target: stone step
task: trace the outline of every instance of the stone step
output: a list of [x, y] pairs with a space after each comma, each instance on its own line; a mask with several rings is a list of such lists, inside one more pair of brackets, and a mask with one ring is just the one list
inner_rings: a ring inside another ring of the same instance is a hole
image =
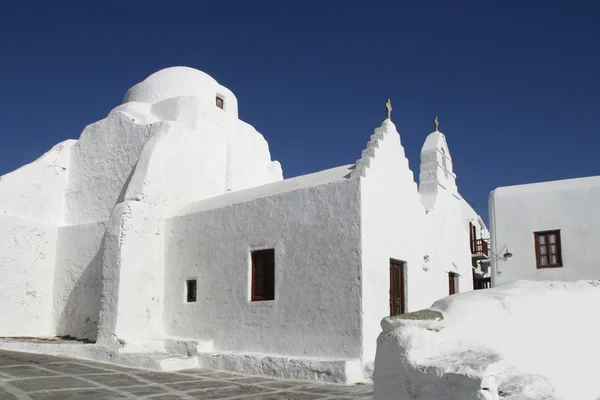
[[125, 341], [122, 346], [117, 350], [119, 354], [155, 353], [170, 353], [179, 356], [193, 356], [199, 353], [205, 352], [209, 352], [213, 350], [213, 340], [207, 340], [170, 336], [163, 339], [140, 340], [129, 342]]
[[[198, 367], [198, 359], [195, 355], [191, 356], [187, 356], [171, 354], [164, 351], [138, 352], [121, 352], [114, 348], [110, 348], [94, 344], [41, 343], [37, 343], [18, 341], [4, 341], [0, 340], [0, 349], [68, 357], [119, 365], [136, 368], [161, 371], [174, 371]], [[129, 348], [143, 348], [142, 344], [138, 344]]]
[[267, 376], [286, 379], [305, 380], [313, 380], [336, 383], [353, 383], [369, 381], [365, 374], [361, 361], [357, 358], [339, 359], [293, 356], [246, 352], [214, 352], [198, 353], [198, 367], [261, 376]]
[[194, 356], [200, 353], [213, 352], [213, 340], [196, 339], [180, 337], [171, 336], [164, 339], [164, 348], [166, 352], [178, 355], [189, 356]]
[[118, 353], [121, 354], [142, 353], [146, 353], [165, 352], [165, 348], [163, 340], [156, 339], [158, 340], [148, 340], [127, 342], [123, 343], [123, 347], [118, 348]]
[[[113, 360], [117, 363], [130, 366], [142, 366], [147, 369], [163, 371], [176, 371], [195, 368], [198, 367], [198, 358], [196, 357], [176, 356], [169, 353], [138, 353], [127, 355], [127, 359], [119, 360]], [[119, 361], [127, 362], [127, 364], [119, 363]]]

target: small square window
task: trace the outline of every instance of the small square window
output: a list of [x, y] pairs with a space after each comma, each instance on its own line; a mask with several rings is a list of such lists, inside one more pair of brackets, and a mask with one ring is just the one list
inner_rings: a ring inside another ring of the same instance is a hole
[[457, 293], [458, 291], [458, 285], [459, 279], [458, 274], [450, 272], [449, 274], [448, 272], [449, 284], [449, 295], [453, 295]]
[[224, 99], [218, 96], [216, 96], [216, 106], [221, 109], [224, 109]]
[[197, 298], [197, 280], [187, 280], [186, 283], [186, 298], [187, 302], [196, 302]]
[[553, 230], [549, 231], [534, 232], [536, 257], [536, 264], [537, 268], [549, 268], [562, 267], [562, 258], [561, 243], [560, 230]]
[[252, 263], [252, 290], [251, 301], [259, 301], [274, 300], [275, 272], [275, 254], [274, 249], [270, 249], [266, 250], [254, 251], [251, 253]]

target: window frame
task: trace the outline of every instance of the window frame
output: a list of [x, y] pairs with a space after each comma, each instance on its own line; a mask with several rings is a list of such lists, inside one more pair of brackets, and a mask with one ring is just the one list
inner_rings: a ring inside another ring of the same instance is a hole
[[[224, 97], [222, 97], [218, 95], [216, 95], [215, 99], [215, 103], [216, 107], [220, 109], [225, 110], [225, 101]], [[219, 107], [218, 103], [220, 99], [222, 106], [223, 107]]]
[[[534, 232], [534, 241], [536, 261], [536, 269], [555, 268], [559, 268], [563, 267], [562, 252], [561, 238], [560, 229], [551, 230], [539, 231]], [[550, 253], [548, 236], [552, 235], [553, 233], [556, 237], [556, 253]], [[540, 251], [541, 247], [542, 246], [546, 247], [546, 256], [548, 260], [548, 264], [541, 264], [540, 259], [542, 255]], [[545, 245], [539, 245], [539, 237], [545, 236]], [[556, 255], [557, 263], [551, 264], [550, 261], [552, 255]]]
[[[250, 301], [253, 302], [275, 301], [275, 249], [272, 248], [265, 249], [255, 250], [251, 251], [251, 292]], [[257, 256], [267, 256], [271, 258], [272, 262], [272, 270], [264, 271], [262, 279], [263, 295], [256, 295], [257, 277], [256, 269], [257, 263]], [[271, 285], [269, 285], [269, 273], [272, 274], [270, 281]]]
[[[197, 294], [198, 290], [197, 279], [187, 279], [185, 283], [186, 292], [185, 295], [185, 299], [186, 303], [193, 303], [197, 302]], [[191, 286], [189, 285], [193, 284], [193, 292], [190, 291]], [[194, 293], [193, 294], [193, 298], [192, 300], [190, 294]]]

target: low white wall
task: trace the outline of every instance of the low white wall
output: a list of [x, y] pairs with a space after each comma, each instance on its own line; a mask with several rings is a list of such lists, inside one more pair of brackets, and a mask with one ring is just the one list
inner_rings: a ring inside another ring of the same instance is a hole
[[[576, 179], [500, 188], [493, 191], [490, 196], [490, 225], [493, 249], [496, 253], [505, 253], [506, 245], [513, 256], [505, 261], [499, 260], [492, 264], [492, 283], [495, 285], [520, 279], [572, 281], [582, 279], [600, 279], [600, 255], [597, 250], [600, 237], [600, 177]], [[560, 229], [563, 267], [537, 269], [534, 232]]]
[[381, 324], [383, 331], [379, 337], [374, 377], [375, 387], [374, 400], [394, 399], [406, 397], [424, 399], [500, 399], [511, 395], [521, 399], [569, 399], [594, 400], [600, 396], [600, 389], [597, 384], [597, 369], [592, 366], [600, 356], [600, 345], [597, 338], [600, 333], [600, 326], [589, 312], [589, 305], [600, 303], [600, 281], [558, 282], [517, 281], [512, 284], [450, 296], [435, 302], [430, 310], [441, 312], [443, 319], [438, 321], [421, 318], [406, 320], [395, 318], [384, 319]]
[[104, 223], [95, 223], [91, 224], [59, 227], [58, 232], [58, 241], [56, 259], [56, 269], [54, 280], [53, 316], [56, 335], [67, 336], [95, 341], [97, 336], [102, 288], [103, 240], [105, 230]]
[[[164, 326], [168, 335], [214, 340], [215, 350], [228, 350], [299, 356], [338, 358], [343, 357], [359, 358], [361, 351], [361, 322], [359, 192], [358, 181], [353, 179], [295, 190], [242, 203], [171, 218], [166, 222], [165, 289]], [[275, 247], [275, 301], [250, 302], [251, 275], [250, 250]], [[185, 280], [198, 279], [197, 303], [185, 303]]]
[[0, 336], [44, 336], [53, 334], [52, 314], [52, 301], [57, 230], [55, 224], [50, 224], [5, 216], [0, 216], [0, 263], [2, 274], [0, 281]]

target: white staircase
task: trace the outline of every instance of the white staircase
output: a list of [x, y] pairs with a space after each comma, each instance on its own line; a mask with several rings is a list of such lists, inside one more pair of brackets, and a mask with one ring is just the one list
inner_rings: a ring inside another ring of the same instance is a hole
[[213, 348], [213, 344], [212, 340], [204, 340], [176, 337], [168, 337], [163, 339], [149, 340], [130, 342], [125, 342], [122, 347], [118, 348], [114, 357], [111, 357], [110, 362], [123, 365], [163, 371], [174, 371], [199, 367], [198, 353], [212, 352]]

